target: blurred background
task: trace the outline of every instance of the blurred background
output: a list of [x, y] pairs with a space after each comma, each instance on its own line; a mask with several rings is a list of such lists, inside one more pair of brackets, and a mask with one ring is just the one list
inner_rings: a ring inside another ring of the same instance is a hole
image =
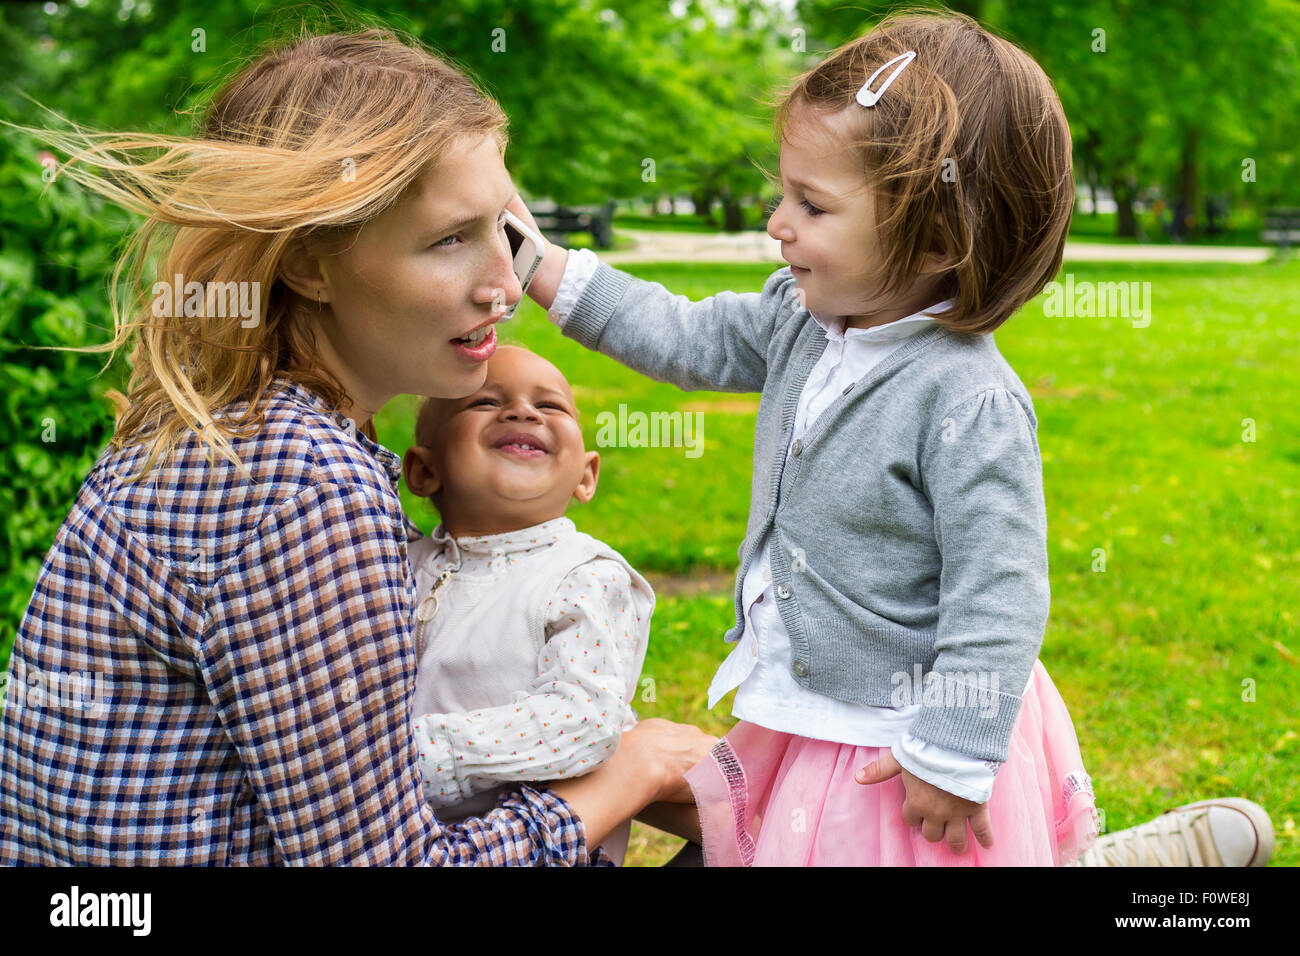
[[[1300, 241], [1300, 3], [1295, 0], [976, 2], [948, 4], [1030, 51], [1056, 84], [1073, 132], [1077, 202], [1061, 281], [1150, 283], [1150, 323], [1112, 315], [1063, 315], [1037, 298], [996, 334], [999, 347], [1029, 387], [1038, 413], [1048, 502], [1054, 612], [1041, 656], [1070, 706], [1108, 830], [1131, 825], [1174, 805], [1213, 796], [1244, 796], [1264, 804], [1278, 829], [1277, 865], [1300, 862], [1296, 784], [1300, 566], [1300, 269], [1288, 248]], [[87, 128], [189, 133], [203, 99], [266, 40], [304, 23], [324, 29], [379, 24], [411, 32], [481, 80], [511, 117], [507, 164], [526, 200], [558, 241], [595, 247], [606, 260], [696, 299], [723, 289], [755, 292], [781, 259], [763, 227], [774, 196], [761, 171], [777, 166], [770, 101], [785, 83], [900, 4], [753, 0], [475, 0], [279, 6], [259, 0], [78, 0], [0, 5], [0, 120], [46, 128], [65, 118]], [[0, 670], [52, 540], [113, 428], [105, 391], [125, 384], [126, 363], [30, 346], [100, 344], [111, 334], [107, 278], [132, 217], [44, 174], [52, 157], [40, 141], [0, 126], [0, 515]], [[694, 722], [721, 734], [730, 724], [728, 701], [708, 713], [704, 691], [726, 648], [737, 547], [744, 536], [756, 396], [685, 393], [640, 377], [563, 339], [528, 301], [502, 337], [547, 354], [573, 381], [591, 448], [601, 410], [702, 411], [705, 453], [688, 459], [681, 448], [604, 448], [598, 498], [571, 513], [582, 529], [611, 543], [653, 580], [659, 597], [638, 712]], [[381, 441], [400, 454], [410, 442], [415, 400], [401, 396], [378, 417]], [[679, 842], [638, 826], [629, 863], [660, 863]], [[426, 531], [438, 521], [430, 504], [404, 496], [407, 509]]]

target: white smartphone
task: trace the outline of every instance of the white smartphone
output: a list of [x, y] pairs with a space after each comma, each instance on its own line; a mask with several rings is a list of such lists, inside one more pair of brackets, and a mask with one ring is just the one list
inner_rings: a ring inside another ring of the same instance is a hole
[[[505, 229], [513, 255], [513, 270], [518, 278], [522, 289], [526, 292], [544, 255], [545, 243], [543, 239], [510, 211], [505, 210]], [[512, 318], [517, 307], [517, 303], [504, 314], [501, 321], [506, 321]]]

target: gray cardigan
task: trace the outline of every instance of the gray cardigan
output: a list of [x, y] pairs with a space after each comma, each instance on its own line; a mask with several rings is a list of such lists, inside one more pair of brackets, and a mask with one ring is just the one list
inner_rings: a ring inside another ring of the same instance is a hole
[[910, 733], [921, 739], [980, 759], [1004, 761], [1020, 702], [1043, 638], [1049, 607], [1046, 522], [1036, 418], [1026, 389], [988, 336], [963, 335], [936, 326], [915, 334], [842, 394], [786, 453], [801, 388], [826, 345], [825, 334], [796, 298], [796, 284], [788, 267], [773, 273], [759, 293], [721, 293], [695, 303], [601, 263], [563, 327], [564, 334], [657, 380], [689, 389], [762, 392], [757, 415], [750, 513], [735, 591], [736, 622], [724, 639], [736, 642], [744, 631], [740, 585], [765, 533], [770, 532], [773, 585], [792, 647], [794, 676], [802, 686], [842, 701], [877, 706], [923, 705]]

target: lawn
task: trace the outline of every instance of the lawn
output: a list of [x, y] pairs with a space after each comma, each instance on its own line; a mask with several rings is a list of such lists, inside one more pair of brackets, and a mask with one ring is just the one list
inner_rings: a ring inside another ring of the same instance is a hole
[[[1084, 282], [1151, 282], [1151, 322], [1144, 328], [1125, 318], [1048, 318], [1038, 298], [995, 335], [1000, 349], [1030, 389], [1038, 415], [1048, 511], [1053, 608], [1041, 657], [1070, 708], [1108, 830], [1131, 826], [1175, 805], [1212, 796], [1246, 796], [1270, 810], [1278, 834], [1275, 866], [1300, 863], [1296, 700], [1300, 697], [1300, 647], [1294, 598], [1300, 589], [1300, 326], [1300, 263], [1255, 265], [1066, 264], [1077, 286]], [[730, 725], [729, 699], [708, 713], [704, 690], [727, 649], [720, 637], [731, 622], [729, 583], [746, 522], [756, 396], [690, 392], [650, 381], [561, 337], [536, 306], [527, 301], [502, 338], [549, 356], [572, 380], [591, 448], [600, 411], [703, 411], [705, 444], [700, 457], [688, 458], [682, 448], [603, 448], [600, 488], [594, 502], [569, 511], [580, 528], [612, 544], [655, 582], [660, 594], [643, 676], [653, 680], [636, 704], [639, 714], [693, 722], [719, 734]], [[695, 299], [725, 289], [758, 291], [771, 267], [664, 264], [629, 269]], [[410, 441], [415, 400], [403, 398], [388, 405], [377, 422], [383, 443], [400, 453]], [[628, 863], [658, 864], [680, 843], [638, 826]], [[426, 531], [437, 521], [429, 504], [405, 498], [409, 512]]]

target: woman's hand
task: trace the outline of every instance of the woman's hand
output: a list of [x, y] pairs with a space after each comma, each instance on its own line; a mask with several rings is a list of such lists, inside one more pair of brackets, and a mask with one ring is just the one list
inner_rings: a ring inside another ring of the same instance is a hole
[[979, 844], [987, 848], [993, 847], [993, 835], [988, 805], [972, 802], [953, 795], [916, 777], [904, 770], [891, 753], [887, 752], [881, 758], [857, 772], [855, 778], [859, 783], [868, 785], [880, 783], [901, 773], [906, 794], [903, 810], [903, 820], [910, 826], [920, 826], [924, 837], [931, 843], [946, 839], [951, 850], [960, 856], [967, 847], [966, 829], [968, 820]]
[[693, 725], [681, 724], [658, 718], [650, 718], [639, 723], [631, 730], [624, 733], [618, 751], [630, 746], [644, 767], [658, 767], [659, 782], [653, 802], [682, 803], [694, 803], [694, 796], [683, 775], [706, 757], [719, 739], [705, 733]]
[[614, 755], [592, 772], [577, 778], [549, 783], [551, 792], [565, 801], [584, 823], [589, 847], [599, 845], [614, 828], [655, 802], [693, 803], [693, 795], [683, 775], [706, 755], [718, 740], [692, 726], [651, 717], [623, 733]]
[[515, 215], [542, 238], [545, 248], [544, 257], [525, 293], [543, 308], [549, 310], [554, 301], [563, 277], [567, 263], [568, 250], [549, 242], [538, 227], [534, 218], [518, 194], [512, 200], [506, 208]]

